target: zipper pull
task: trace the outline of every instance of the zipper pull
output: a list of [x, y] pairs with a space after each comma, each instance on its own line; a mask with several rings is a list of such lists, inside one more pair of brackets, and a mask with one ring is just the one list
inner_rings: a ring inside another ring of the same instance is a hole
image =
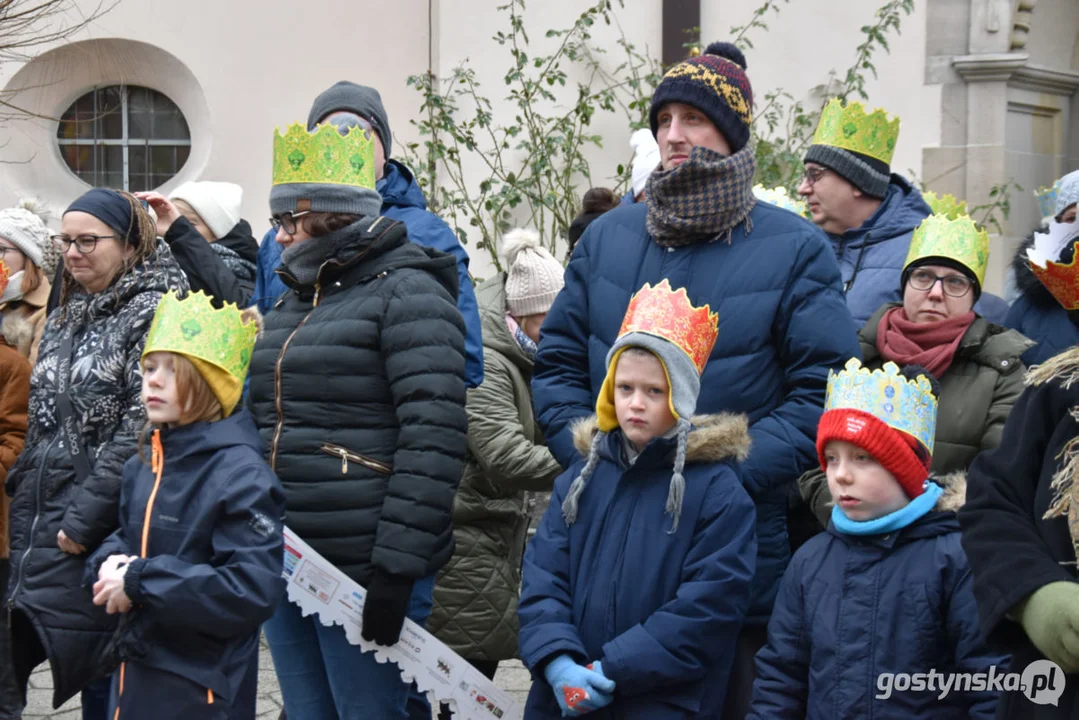
[[343, 450], [341, 450], [340, 453], [342, 461], [342, 474], [347, 476], [348, 466], [348, 462], [347, 453]]

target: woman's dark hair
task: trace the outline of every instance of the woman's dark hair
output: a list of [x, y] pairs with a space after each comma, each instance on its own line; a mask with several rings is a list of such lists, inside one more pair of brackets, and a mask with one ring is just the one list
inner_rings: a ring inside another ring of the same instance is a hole
[[300, 223], [306, 232], [313, 237], [322, 237], [352, 224], [360, 219], [359, 215], [344, 213], [312, 213], [300, 218]]
[[582, 204], [581, 214], [601, 214], [613, 209], [618, 205], [620, 201], [613, 191], [605, 187], [596, 187], [588, 190], [583, 197]]

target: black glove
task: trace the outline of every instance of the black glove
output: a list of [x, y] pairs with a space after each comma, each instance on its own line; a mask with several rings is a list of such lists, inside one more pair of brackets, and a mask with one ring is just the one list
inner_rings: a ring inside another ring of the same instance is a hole
[[371, 641], [383, 646], [392, 646], [398, 642], [409, 606], [413, 584], [413, 579], [376, 570], [374, 576], [368, 586], [362, 616], [362, 625], [361, 634], [364, 640]]

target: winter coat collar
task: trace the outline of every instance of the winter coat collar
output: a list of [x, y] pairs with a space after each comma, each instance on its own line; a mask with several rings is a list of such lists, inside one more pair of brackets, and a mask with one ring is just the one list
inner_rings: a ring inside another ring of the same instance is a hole
[[533, 369], [533, 360], [527, 356], [513, 336], [506, 323], [506, 305], [504, 284], [506, 277], [506, 273], [500, 273], [485, 281], [476, 289], [476, 294], [481, 323], [483, 346], [499, 353], [513, 363], [527, 379], [532, 376]]
[[848, 250], [878, 244], [911, 233], [932, 212], [919, 191], [900, 175], [892, 174], [886, 195], [876, 212], [859, 227], [848, 230], [840, 235], [830, 235], [834, 243], [838, 243]]
[[384, 177], [377, 182], [376, 187], [383, 199], [382, 211], [385, 215], [390, 207], [428, 209], [425, 197], [411, 170], [397, 160], [390, 159], [386, 163]]
[[[1010, 372], [1019, 366], [1021, 355], [1037, 344], [1018, 332], [989, 322], [978, 316], [964, 335], [956, 352], [956, 361], [973, 362], [991, 368], [1003, 374]], [[885, 312], [894, 307], [900, 307], [902, 303], [888, 303], [875, 312], [859, 332], [859, 337], [862, 347], [863, 363], [868, 364], [878, 362], [882, 359], [876, 343], [880, 321]]]
[[[719, 414], [694, 416], [686, 448], [686, 464], [702, 463], [716, 463], [731, 460], [742, 462], [749, 456], [751, 442], [747, 416], [721, 413]], [[595, 415], [578, 421], [573, 428], [574, 445], [587, 458], [591, 445], [592, 439], [598, 430], [598, 420]], [[652, 460], [666, 461], [667, 455], [674, 450], [675, 439], [656, 438], [646, 447], [638, 459], [638, 465]], [[614, 431], [603, 452], [609, 460], [620, 458], [620, 431]]]
[[215, 422], [198, 422], [172, 428], [162, 428], [160, 435], [166, 462], [170, 464], [183, 457], [215, 452], [221, 449], [246, 446], [261, 456], [261, 441], [252, 416], [248, 410], [242, 409], [229, 417]]
[[[343, 234], [345, 240], [339, 243], [337, 251], [324, 261], [318, 273], [317, 289], [328, 296], [397, 269], [412, 268], [429, 272], [447, 289], [455, 300], [458, 294], [458, 277], [455, 257], [451, 255], [411, 243], [404, 224], [385, 217], [367, 217], [335, 232]], [[309, 298], [315, 294], [316, 287], [302, 284], [295, 278], [286, 265], [282, 265], [276, 271], [280, 278], [302, 297]], [[307, 242], [320, 242], [326, 238], [316, 238]]]
[[945, 490], [931, 512], [901, 530], [883, 535], [858, 537], [838, 532], [830, 521], [828, 527], [829, 533], [849, 543], [864, 543], [886, 548], [890, 548], [914, 541], [938, 536], [960, 530], [956, 514], [965, 502], [966, 494], [966, 472], [954, 472], [946, 475], [930, 478]]
[[241, 219], [225, 236], [217, 240], [218, 244], [235, 252], [243, 260], [253, 263], [257, 263], [257, 257], [259, 246], [258, 242], [253, 236], [251, 227], [247, 221]]

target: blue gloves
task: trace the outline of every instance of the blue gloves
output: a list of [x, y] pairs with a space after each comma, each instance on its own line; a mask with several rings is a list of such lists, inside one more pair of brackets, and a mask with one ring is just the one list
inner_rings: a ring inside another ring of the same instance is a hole
[[561, 655], [547, 665], [544, 674], [554, 693], [563, 717], [577, 717], [606, 706], [612, 702], [615, 683], [603, 675], [601, 663], [597, 661], [586, 667], [577, 664], [567, 655]]

